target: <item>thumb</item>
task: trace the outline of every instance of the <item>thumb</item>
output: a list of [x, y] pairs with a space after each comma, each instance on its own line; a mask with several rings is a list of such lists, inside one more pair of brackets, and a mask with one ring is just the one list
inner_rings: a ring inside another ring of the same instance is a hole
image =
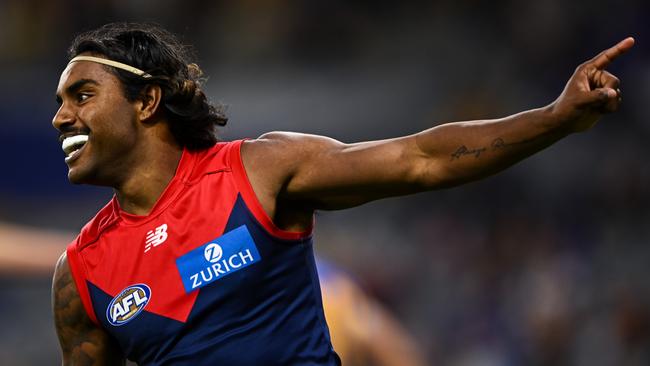
[[595, 107], [601, 106], [605, 104], [609, 101], [613, 99], [617, 98], [617, 94], [616, 90], [606, 87], [601, 88], [597, 88], [587, 93], [586, 94], [581, 104], [584, 107], [594, 106]]

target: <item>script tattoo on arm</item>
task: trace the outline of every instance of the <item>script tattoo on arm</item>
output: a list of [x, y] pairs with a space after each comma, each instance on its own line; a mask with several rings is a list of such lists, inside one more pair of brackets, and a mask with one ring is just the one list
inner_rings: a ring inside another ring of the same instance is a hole
[[57, 265], [54, 276], [52, 300], [53, 304], [54, 321], [63, 356], [62, 366], [78, 366], [125, 365], [125, 361], [121, 351], [113, 339], [104, 331], [92, 323], [85, 311], [67, 263], [67, 259], [64, 253]]
[[517, 142], [508, 143], [502, 138], [497, 138], [492, 141], [491, 145], [492, 151], [496, 151], [500, 149], [516, 147], [529, 143], [534, 141], [534, 139], [528, 139]]
[[464, 156], [474, 156], [475, 158], [479, 158], [481, 154], [487, 150], [487, 148], [485, 147], [469, 149], [464, 145], [463, 145], [459, 147], [451, 155], [451, 161], [457, 160]]
[[490, 147], [470, 148], [469, 148], [464, 145], [459, 146], [450, 156], [452, 161], [458, 160], [465, 156], [473, 156], [476, 160], [484, 153], [488, 151], [493, 152], [504, 149], [509, 148], [519, 147], [526, 144], [534, 141], [536, 139], [528, 139], [516, 142], [507, 142], [502, 138], [500, 137], [495, 139], [490, 143]]

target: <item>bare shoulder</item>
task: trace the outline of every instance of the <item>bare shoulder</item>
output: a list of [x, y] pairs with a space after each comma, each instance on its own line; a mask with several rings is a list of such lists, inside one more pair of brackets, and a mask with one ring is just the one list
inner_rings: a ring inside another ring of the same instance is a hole
[[250, 178], [255, 181], [266, 182], [263, 184], [276, 193], [289, 180], [295, 175], [297, 171], [319, 156], [339, 149], [346, 145], [336, 140], [328, 137], [290, 132], [268, 132], [256, 139], [246, 141], [242, 147], [242, 159], [247, 172]]
[[241, 154], [246, 173], [256, 195], [262, 206], [270, 218], [280, 227], [287, 230], [301, 230], [310, 225], [312, 221], [312, 211], [305, 205], [299, 205], [300, 209], [296, 209], [292, 199], [288, 199], [296, 177], [303, 175], [307, 167], [316, 165], [315, 161], [325, 153], [337, 150], [343, 144], [333, 139], [321, 136], [289, 132], [271, 132], [262, 135], [256, 139], [247, 141], [243, 144]]
[[74, 281], [69, 267], [66, 252], [60, 256], [55, 269], [52, 291], [52, 301], [55, 326], [63, 355], [63, 365], [123, 365], [125, 361], [121, 355], [119, 348], [108, 334], [92, 322], [86, 313]]
[[317, 135], [291, 132], [276, 131], [265, 133], [256, 139], [245, 141], [243, 148], [243, 154], [247, 154], [251, 155], [256, 159], [263, 159], [266, 157], [270, 159], [285, 159], [289, 162], [296, 162], [298, 157], [308, 158], [312, 154], [318, 154], [332, 149], [343, 148], [344, 144], [332, 138]]
[[79, 318], [79, 311], [84, 311], [81, 301], [69, 267], [66, 252], [64, 252], [57, 262], [54, 275], [52, 290], [52, 300], [55, 319], [55, 323], [58, 329], [59, 325], [64, 325], [73, 321], [73, 318]]

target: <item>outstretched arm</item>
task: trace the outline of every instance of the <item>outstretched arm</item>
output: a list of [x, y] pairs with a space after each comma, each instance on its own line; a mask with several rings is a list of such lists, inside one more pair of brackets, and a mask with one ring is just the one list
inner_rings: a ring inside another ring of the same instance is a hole
[[68, 266], [65, 252], [60, 258], [57, 264], [54, 276], [52, 297], [55, 325], [63, 356], [62, 365], [67, 366], [102, 366], [125, 365], [125, 361], [119, 348], [108, 334], [93, 323], [86, 314]]
[[548, 146], [571, 133], [585, 130], [592, 126], [602, 114], [615, 111], [620, 102], [619, 80], [604, 69], [614, 60], [632, 47], [635, 40], [627, 38], [578, 67], [559, 97], [548, 106], [524, 112], [500, 119], [450, 123], [441, 125], [410, 136], [381, 141], [346, 144], [325, 137], [283, 133], [271, 133], [244, 144], [243, 160], [254, 188], [263, 205], [271, 217], [285, 216], [281, 211], [288, 206], [290, 211], [297, 209], [335, 209], [349, 207], [380, 198], [452, 186], [481, 178], [499, 171]]

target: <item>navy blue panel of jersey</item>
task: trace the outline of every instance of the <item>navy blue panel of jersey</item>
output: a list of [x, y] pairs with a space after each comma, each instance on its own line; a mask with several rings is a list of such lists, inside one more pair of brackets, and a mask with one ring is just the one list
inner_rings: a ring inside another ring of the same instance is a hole
[[296, 240], [284, 240], [271, 236], [257, 221], [244, 203], [242, 197], [238, 196], [224, 231], [226, 233], [245, 225], [253, 239], [261, 258], [258, 262], [221, 278], [197, 290], [199, 294], [185, 324], [181, 322], [151, 313], [145, 309], [134, 321], [116, 327], [109, 324], [105, 316], [106, 310], [112, 298], [90, 283], [89, 288], [98, 319], [106, 329], [120, 340], [120, 345], [127, 357], [141, 365], [173, 365], [177, 366], [226, 365], [236, 366], [281, 365], [340, 365], [340, 359], [333, 350], [323, 312], [320, 288], [315, 265], [311, 238]]
[[177, 348], [184, 350], [183, 354], [169, 355], [167, 360], [176, 365], [196, 365], [193, 360], [212, 359], [226, 365], [340, 365], [340, 360], [332, 349], [328, 331], [323, 314], [320, 289], [314, 261], [311, 237], [300, 240], [283, 240], [270, 236], [257, 221], [239, 196], [233, 208], [224, 232], [228, 232], [246, 224], [262, 259], [253, 265], [219, 280], [201, 289], [188, 320], [193, 326], [179, 342]]

